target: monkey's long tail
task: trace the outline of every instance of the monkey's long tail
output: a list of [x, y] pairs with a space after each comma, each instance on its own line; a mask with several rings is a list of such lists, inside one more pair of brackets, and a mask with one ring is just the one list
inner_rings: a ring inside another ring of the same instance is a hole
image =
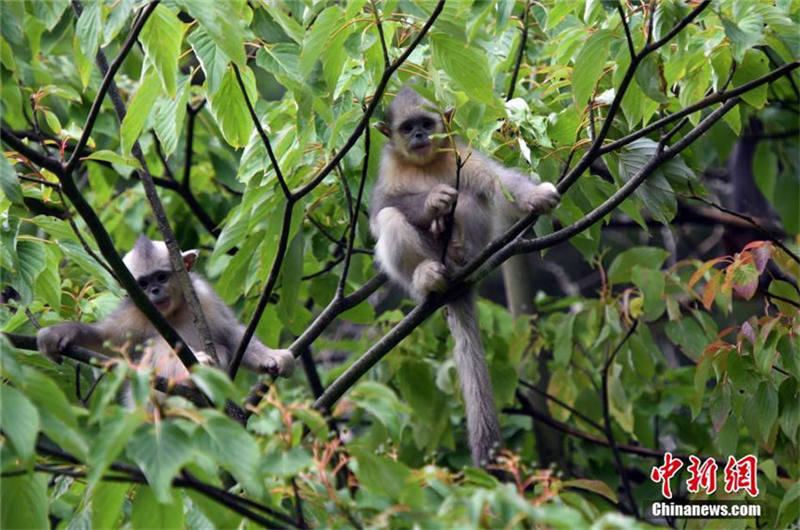
[[470, 292], [447, 305], [446, 316], [449, 328], [454, 338], [454, 358], [466, 409], [469, 442], [473, 463], [477, 466], [484, 466], [490, 461], [490, 451], [500, 440], [499, 424], [494, 405], [492, 387], [481, 339], [476, 312], [475, 294]]

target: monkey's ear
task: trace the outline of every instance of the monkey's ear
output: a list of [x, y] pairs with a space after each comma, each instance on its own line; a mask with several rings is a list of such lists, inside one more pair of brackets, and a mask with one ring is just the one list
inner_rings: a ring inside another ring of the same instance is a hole
[[187, 271], [191, 271], [194, 265], [199, 254], [199, 251], [196, 249], [186, 251], [182, 252], [182, 257]]
[[388, 138], [391, 136], [391, 130], [389, 126], [384, 122], [378, 122], [375, 124], [375, 128], [384, 135]]
[[443, 116], [446, 124], [450, 124], [452, 120], [455, 111], [455, 107], [449, 107], [444, 111]]

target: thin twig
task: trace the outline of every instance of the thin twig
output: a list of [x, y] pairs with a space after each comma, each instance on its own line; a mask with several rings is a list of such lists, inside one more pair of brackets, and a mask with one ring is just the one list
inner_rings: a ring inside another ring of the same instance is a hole
[[629, 480], [615, 439], [613, 433], [611, 422], [608, 391], [608, 379], [609, 371], [614, 359], [623, 346], [634, 332], [638, 324], [638, 320], [634, 320], [632, 324], [625, 335], [609, 356], [606, 348], [606, 360], [603, 367], [602, 374], [602, 403], [605, 435], [613, 455], [618, 472], [621, 481], [632, 512], [638, 520], [640, 517], [638, 506], [634, 498], [631, 485]]
[[360, 208], [368, 172], [368, 167], [370, 151], [370, 127], [364, 128], [364, 157], [362, 165], [362, 172], [358, 190], [354, 207], [355, 214], [351, 216], [346, 248], [344, 254], [344, 264], [336, 290], [334, 297], [340, 300], [343, 296], [352, 257], [358, 219], [357, 213]]
[[527, 19], [531, 4], [531, 2], [526, 2], [521, 18], [521, 36], [514, 67], [509, 83], [507, 92], [506, 101], [513, 99], [517, 79], [526, 49], [528, 33], [528, 28]]
[[624, 29], [627, 43], [631, 59], [633, 59], [636, 55], [635, 47], [633, 41], [628, 23], [623, 9], [621, 3], [617, 3], [616, 7], [621, 19]]
[[238, 65], [232, 62], [232, 67], [234, 71], [239, 87], [253, 122], [266, 149], [271, 163], [274, 170], [283, 194], [287, 199], [291, 199], [291, 193], [289, 189], [274, 153], [272, 149], [271, 143], [262, 126], [261, 121], [256, 113], [245, 88]]

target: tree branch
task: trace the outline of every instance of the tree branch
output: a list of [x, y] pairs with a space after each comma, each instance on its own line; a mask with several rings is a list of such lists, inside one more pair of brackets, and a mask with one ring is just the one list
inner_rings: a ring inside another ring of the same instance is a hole
[[527, 43], [528, 31], [527, 19], [531, 4], [528, 0], [526, 3], [521, 18], [522, 28], [522, 32], [515, 62], [507, 92], [506, 101], [513, 99], [516, 82], [525, 52]]
[[638, 320], [634, 320], [627, 332], [611, 354], [606, 353], [606, 360], [603, 367], [602, 374], [602, 393], [601, 391], [605, 435], [613, 455], [618, 472], [621, 481], [632, 512], [638, 520], [640, 517], [639, 510], [634, 498], [632, 489], [625, 470], [616, 441], [614, 437], [611, 422], [608, 393], [608, 377], [610, 368], [616, 355], [634, 332], [638, 324]]
[[319, 172], [310, 182], [293, 192], [293, 196], [299, 199], [313, 190], [339, 163], [355, 144], [367, 125], [379, 102], [393, 73], [403, 64], [425, 36], [443, 9], [446, 0], [439, 0], [430, 16], [415, 38], [401, 55], [385, 69], [367, 108], [345, 144], [336, 154]]

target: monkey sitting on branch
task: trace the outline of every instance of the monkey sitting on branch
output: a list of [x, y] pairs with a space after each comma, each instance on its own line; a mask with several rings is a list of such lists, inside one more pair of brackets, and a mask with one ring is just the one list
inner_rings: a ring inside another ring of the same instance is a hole
[[[132, 302], [126, 297], [107, 318], [98, 323], [66, 322], [40, 329], [37, 334], [37, 346], [40, 352], [56, 362], [60, 362], [60, 350], [72, 345], [118, 354], [124, 350], [135, 361], [154, 366], [157, 375], [182, 380], [189, 376], [186, 368], [170, 346]], [[124, 256], [123, 261], [150, 300], [185, 341], [200, 362], [213, 365], [213, 359], [203, 351], [203, 340], [194, 323], [190, 309], [187, 305], [177, 279], [173, 273], [165, 243], [140, 236], [132, 249]], [[244, 333], [244, 328], [207, 282], [194, 272], [189, 274], [206, 319], [220, 368], [227, 369]], [[289, 376], [294, 368], [294, 359], [290, 351], [285, 349], [274, 350], [264, 345], [254, 336], [246, 349], [242, 362], [243, 366], [255, 372], [283, 376]], [[197, 249], [181, 252], [187, 270], [191, 271], [198, 255]]]
[[[398, 93], [388, 109], [385, 122], [378, 129], [389, 138], [383, 150], [378, 177], [370, 203], [370, 228], [377, 241], [375, 255], [380, 265], [393, 280], [405, 287], [416, 300], [421, 301], [430, 293], [446, 291], [449, 275], [477, 254], [488, 242], [497, 224], [531, 213], [548, 213], [560, 202], [560, 195], [551, 183], [535, 184], [523, 175], [448, 137], [445, 122], [451, 117], [436, 112], [433, 105], [411, 88], [405, 87]], [[500, 441], [499, 425], [476, 313], [475, 292], [466, 292], [447, 304], [445, 314], [454, 342], [454, 359], [465, 403], [469, 443], [474, 465], [484, 466], [491, 460], [491, 451]]]

